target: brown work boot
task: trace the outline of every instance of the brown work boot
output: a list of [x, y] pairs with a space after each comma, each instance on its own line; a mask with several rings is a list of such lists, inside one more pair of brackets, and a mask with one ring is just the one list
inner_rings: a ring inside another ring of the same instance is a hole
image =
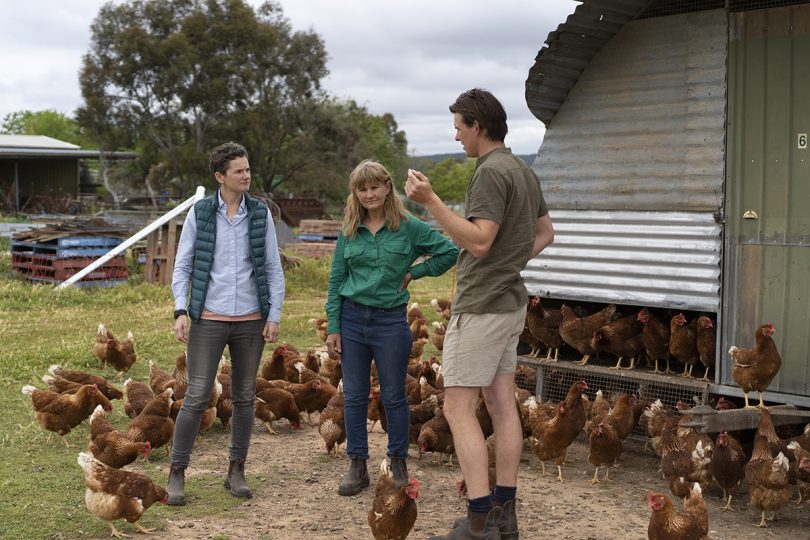
[[500, 540], [501, 537], [499, 532], [498, 525], [501, 509], [495, 506], [488, 514], [473, 512], [469, 512], [470, 519], [461, 519], [459, 525], [443, 536], [432, 536], [428, 540]]
[[516, 500], [512, 499], [502, 504], [498, 525], [501, 540], [518, 540], [519, 536], [516, 512]]

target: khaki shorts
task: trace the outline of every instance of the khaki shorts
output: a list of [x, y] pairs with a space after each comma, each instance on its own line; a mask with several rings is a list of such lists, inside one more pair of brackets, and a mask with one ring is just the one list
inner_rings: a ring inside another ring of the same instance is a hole
[[515, 373], [517, 361], [517, 344], [525, 323], [526, 307], [524, 306], [515, 311], [504, 313], [467, 313], [453, 314], [446, 331], [443, 349], [442, 369], [445, 386], [474, 387], [485, 387], [490, 385], [496, 375]]

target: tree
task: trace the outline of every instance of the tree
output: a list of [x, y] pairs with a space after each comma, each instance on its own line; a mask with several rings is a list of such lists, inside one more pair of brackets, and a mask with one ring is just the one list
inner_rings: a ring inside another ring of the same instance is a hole
[[18, 111], [7, 114], [0, 125], [0, 133], [19, 135], [42, 135], [81, 146], [85, 148], [91, 145], [90, 141], [84, 136], [79, 125], [75, 120], [60, 112], [51, 109], [33, 112], [29, 110]]
[[401, 170], [407, 144], [392, 115], [374, 116], [352, 102], [336, 102], [319, 87], [327, 73], [325, 48], [315, 32], [293, 32], [278, 3], [267, 2], [255, 10], [242, 0], [133, 0], [117, 5], [107, 3], [91, 25], [91, 46], [83, 61], [80, 78], [84, 104], [78, 112], [79, 122], [99, 140], [99, 146], [107, 151], [123, 147], [135, 148], [140, 158], [132, 165], [134, 177], [152, 192], [173, 186], [184, 196], [197, 185], [212, 185], [207, 169], [207, 153], [214, 145], [230, 140], [243, 143], [249, 151], [254, 185], [270, 193], [309, 193], [340, 197], [349, 172], [363, 152]]
[[[375, 116], [352, 100], [342, 101], [330, 98], [312, 102], [300, 119], [302, 130], [287, 140], [284, 153], [276, 170], [281, 171], [266, 182], [265, 190], [278, 194], [308, 194], [341, 201], [347, 194], [349, 172], [363, 159], [378, 160], [386, 166], [400, 185], [404, 184], [407, 164], [407, 142], [404, 132], [400, 131], [392, 115]], [[257, 158], [251, 153], [251, 162]]]
[[426, 173], [432, 184], [434, 191], [440, 198], [446, 202], [455, 203], [464, 203], [466, 196], [467, 187], [475, 169], [476, 160], [472, 159], [467, 159], [463, 161], [459, 161], [452, 158], [448, 158], [435, 166]]

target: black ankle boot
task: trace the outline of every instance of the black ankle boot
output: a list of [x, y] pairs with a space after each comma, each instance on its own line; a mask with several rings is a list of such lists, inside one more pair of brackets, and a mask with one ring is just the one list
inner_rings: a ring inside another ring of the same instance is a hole
[[242, 498], [250, 498], [252, 493], [245, 479], [245, 474], [244, 472], [245, 460], [238, 460], [230, 461], [228, 474], [224, 482], [225, 488], [230, 490], [231, 496]]
[[370, 482], [367, 470], [366, 459], [352, 458], [351, 465], [348, 473], [339, 486], [338, 493], [343, 496], [352, 496], [357, 494], [370, 485]]
[[184, 477], [185, 467], [178, 464], [172, 464], [170, 468], [170, 473], [167, 488], [168, 495], [167, 504], [174, 506], [181, 506], [186, 505], [186, 500], [184, 492]]
[[395, 485], [399, 488], [408, 484], [409, 480], [406, 461], [405, 459], [397, 456], [392, 456], [390, 459], [390, 467]]

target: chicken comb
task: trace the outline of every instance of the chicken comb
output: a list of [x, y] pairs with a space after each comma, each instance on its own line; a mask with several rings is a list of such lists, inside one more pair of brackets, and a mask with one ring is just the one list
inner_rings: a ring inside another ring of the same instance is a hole
[[409, 480], [409, 485], [410, 485], [418, 489], [422, 488], [421, 487], [421, 483], [415, 478], [414, 477], [410, 477]]

